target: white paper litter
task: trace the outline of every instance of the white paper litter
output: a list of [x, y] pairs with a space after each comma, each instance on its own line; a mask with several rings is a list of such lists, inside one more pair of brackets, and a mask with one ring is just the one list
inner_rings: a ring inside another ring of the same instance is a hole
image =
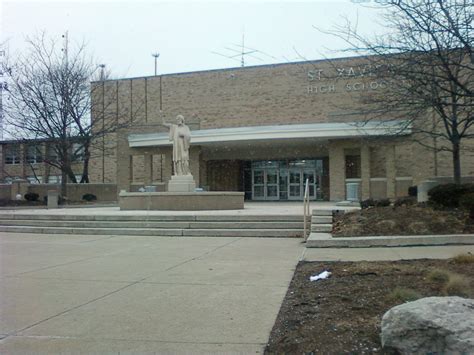
[[311, 276], [310, 277], [310, 281], [315, 281], [319, 280], [326, 279], [331, 276], [332, 273], [328, 271], [324, 271], [317, 275]]

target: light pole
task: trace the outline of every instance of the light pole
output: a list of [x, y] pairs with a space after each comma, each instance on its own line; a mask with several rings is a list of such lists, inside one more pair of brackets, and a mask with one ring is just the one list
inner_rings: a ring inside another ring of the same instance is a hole
[[151, 55], [155, 58], [154, 65], [154, 74], [156, 77], [157, 73], [157, 60], [160, 55], [160, 53], [156, 52], [158, 53], [154, 53]]
[[102, 82], [105, 78], [105, 72], [104, 72], [106, 65], [104, 64], [99, 64], [99, 66], [101, 69], [100, 75], [100, 79]]

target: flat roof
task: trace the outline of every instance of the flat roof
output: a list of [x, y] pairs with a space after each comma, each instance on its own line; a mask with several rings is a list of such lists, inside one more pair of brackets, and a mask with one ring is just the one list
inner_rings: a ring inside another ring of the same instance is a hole
[[[319, 123], [287, 125], [260, 126], [227, 128], [196, 130], [191, 130], [191, 145], [210, 145], [218, 143], [235, 142], [248, 142], [293, 139], [304, 139], [308, 138], [317, 139], [326, 139], [361, 138], [365, 137], [407, 135], [411, 133], [411, 125], [405, 121], [372, 121], [368, 122], [334, 123]], [[170, 146], [169, 135], [166, 133], [155, 133], [129, 134], [128, 139], [129, 147], [134, 148], [156, 146]]]
[[91, 83], [111, 82], [115, 81], [130, 80], [151, 78], [155, 78], [167, 76], [173, 76], [194, 74], [203, 73], [223, 71], [231, 71], [251, 69], [260, 68], [268, 68], [281, 66], [288, 65], [296, 65], [313, 64], [323, 62], [339, 61], [355, 59], [359, 59], [368, 58], [374, 56], [366, 55], [361, 55], [359, 56], [349, 56], [332, 58], [328, 58], [287, 62], [281, 63], [277, 63], [257, 65], [223, 68], [209, 69], [170, 73], [155, 75], [149, 75], [133, 77], [129, 77], [103, 80], [91, 81]]

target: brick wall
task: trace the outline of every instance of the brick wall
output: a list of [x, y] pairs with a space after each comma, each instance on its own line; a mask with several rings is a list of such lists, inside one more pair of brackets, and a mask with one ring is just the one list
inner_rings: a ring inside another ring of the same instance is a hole
[[[127, 134], [135, 133], [166, 132], [166, 128], [160, 126], [159, 110], [162, 109], [168, 122], [178, 114], [184, 115], [191, 129], [198, 129], [306, 123], [349, 122], [365, 119], [368, 107], [360, 104], [359, 98], [361, 91], [380, 90], [377, 82], [368, 75], [361, 76], [360, 71], [365, 64], [363, 57], [330, 61], [305, 62], [165, 75], [94, 83], [94, 104], [93, 117], [108, 122], [114, 120], [123, 126], [117, 134], [105, 137], [102, 146], [110, 145], [112, 152], [103, 157], [94, 158], [91, 164], [91, 180], [117, 182], [119, 188], [128, 189], [134, 169], [131, 165], [131, 156], [140, 155], [151, 157], [161, 153], [167, 158], [164, 171], [160, 173], [166, 183], [171, 175], [171, 148], [128, 149]], [[369, 160], [363, 163], [370, 171], [364, 171], [364, 195], [374, 187], [376, 196], [386, 190], [391, 196], [399, 195], [409, 180], [396, 180], [396, 178], [412, 178], [412, 183], [416, 184], [434, 175], [453, 175], [450, 153], [435, 153], [431, 150], [413, 142], [409, 138], [385, 139], [367, 140], [368, 150], [364, 151]], [[344, 149], [355, 149], [360, 151], [361, 144], [359, 140], [342, 140], [296, 144], [285, 142], [273, 146], [251, 143], [246, 147], [224, 146], [195, 148], [191, 162], [194, 177], [203, 185], [210, 185], [208, 166], [203, 162], [213, 160], [328, 157], [331, 172], [339, 171], [329, 178], [331, 199], [341, 199], [345, 197], [344, 176], [340, 169], [344, 166]], [[463, 175], [474, 175], [474, 150], [462, 152]], [[382, 188], [380, 182], [372, 184], [366, 178], [386, 178], [386, 185]], [[346, 75], [337, 76], [335, 67], [344, 68]], [[387, 165], [387, 145], [394, 147]], [[155, 180], [153, 169], [143, 182]]]

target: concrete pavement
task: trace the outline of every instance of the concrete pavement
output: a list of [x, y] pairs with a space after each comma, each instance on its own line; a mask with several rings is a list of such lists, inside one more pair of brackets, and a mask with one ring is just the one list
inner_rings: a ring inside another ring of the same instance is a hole
[[474, 252], [474, 246], [409, 247], [402, 248], [306, 249], [299, 239], [271, 238], [207, 238], [127, 236], [8, 234], [0, 232], [0, 353], [14, 354], [87, 353], [230, 353], [259, 353], [263, 350], [298, 261], [327, 261], [390, 260], [428, 258], [448, 258], [461, 253]]
[[257, 353], [263, 350], [303, 248], [299, 239], [220, 238], [189, 238], [65, 235], [8, 234], [0, 233], [0, 267], [0, 353], [102, 353], [227, 352]]

